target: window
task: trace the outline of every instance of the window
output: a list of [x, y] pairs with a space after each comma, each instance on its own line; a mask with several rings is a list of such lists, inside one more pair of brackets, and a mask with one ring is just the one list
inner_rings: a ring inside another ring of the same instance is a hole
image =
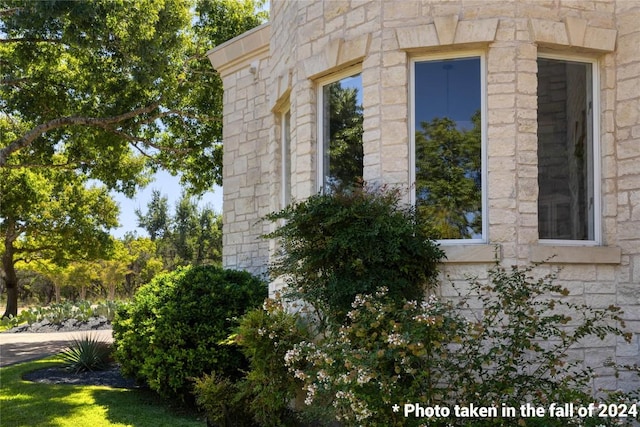
[[539, 187], [538, 210], [539, 238], [545, 240], [578, 241], [595, 241], [598, 227], [599, 198], [597, 194], [597, 149], [594, 116], [593, 112], [595, 87], [593, 63], [547, 57], [539, 57], [538, 62], [538, 183]]
[[353, 74], [321, 85], [319, 89], [319, 109], [320, 113], [319, 128], [320, 152], [319, 182], [324, 191], [342, 187], [346, 187], [361, 181], [363, 176], [363, 148], [362, 139], [363, 125], [362, 102], [362, 82], [360, 74]]
[[290, 108], [287, 108], [281, 116], [281, 155], [282, 163], [281, 167], [282, 175], [281, 179], [282, 183], [282, 200], [283, 208], [290, 204], [291, 200], [291, 126], [290, 128], [291, 115]]
[[416, 208], [432, 227], [431, 233], [440, 240], [468, 242], [485, 242], [486, 217], [485, 212], [484, 134], [484, 59], [480, 56], [413, 61], [412, 68], [412, 130], [413, 160], [412, 171], [412, 181], [415, 185], [414, 200]]

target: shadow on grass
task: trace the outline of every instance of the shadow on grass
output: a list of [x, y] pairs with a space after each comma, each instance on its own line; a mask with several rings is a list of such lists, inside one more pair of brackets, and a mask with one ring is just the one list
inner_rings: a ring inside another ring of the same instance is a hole
[[2, 411], [0, 418], [0, 423], [3, 425], [19, 427], [23, 426], [27, 427], [39, 425], [55, 425], [53, 420], [63, 417], [75, 411], [82, 406], [82, 402], [76, 402], [68, 397], [74, 393], [75, 387], [67, 387], [52, 385], [42, 385], [22, 380], [22, 375], [31, 370], [47, 368], [60, 364], [56, 361], [39, 361], [2, 368], [0, 376], [0, 404]]
[[86, 386], [43, 384], [23, 380], [22, 376], [28, 372], [40, 369], [50, 368], [60, 364], [60, 359], [51, 358], [0, 368], [0, 425], [10, 427], [66, 427], [87, 426], [98, 427], [120, 425], [129, 425], [135, 427], [175, 426], [180, 427], [202, 427], [205, 423], [194, 414], [181, 413], [171, 410], [167, 404], [161, 401], [150, 392], [143, 390], [118, 389], [101, 386]]
[[[199, 416], [194, 409], [190, 410], [182, 407], [171, 407], [169, 403], [150, 390], [144, 389], [127, 390], [119, 389], [124, 395], [113, 394], [114, 389], [101, 388], [91, 391], [96, 403], [106, 408], [106, 417], [111, 423], [129, 425], [137, 427], [155, 426], [164, 427], [201, 427], [205, 426], [204, 416]], [[122, 401], [123, 395], [126, 401], [124, 405]]]

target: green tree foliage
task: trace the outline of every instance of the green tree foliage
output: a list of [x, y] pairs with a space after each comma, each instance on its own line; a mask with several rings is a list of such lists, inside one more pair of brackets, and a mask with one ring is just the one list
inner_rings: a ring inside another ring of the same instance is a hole
[[170, 219], [168, 211], [169, 209], [167, 196], [161, 195], [160, 191], [154, 189], [152, 192], [151, 199], [147, 205], [147, 213], [144, 215], [140, 209], [136, 209], [135, 213], [138, 219], [138, 226], [146, 230], [152, 241], [165, 236], [169, 231], [170, 226], [169, 223]]
[[435, 239], [454, 239], [469, 238], [480, 233], [482, 228], [481, 193], [481, 126], [480, 115], [478, 111], [472, 118], [473, 128], [469, 130], [459, 130], [454, 121], [448, 118], [436, 118], [429, 122], [421, 123], [422, 131], [416, 131], [416, 188], [417, 208], [420, 215], [424, 217], [431, 227], [429, 231]]
[[358, 187], [328, 194], [320, 194], [266, 217], [272, 221], [285, 220], [282, 226], [265, 237], [278, 239], [282, 249], [281, 254], [271, 266], [273, 275], [283, 277], [288, 283], [287, 296], [302, 299], [316, 308], [319, 315], [341, 324], [356, 294], [373, 292], [382, 283], [386, 283], [393, 297], [421, 300], [437, 274], [437, 265], [444, 254], [426, 235], [413, 210], [400, 207], [400, 192], [389, 190], [374, 190]]
[[112, 247], [113, 243], [108, 230], [117, 225], [118, 208], [105, 188], [88, 186], [86, 177], [73, 171], [52, 168], [36, 169], [15, 169], [1, 168], [0, 173], [0, 233], [3, 237], [2, 258], [2, 277], [5, 283], [8, 298], [5, 316], [17, 315], [17, 296], [18, 278], [16, 272], [17, 262], [27, 263], [44, 260], [63, 266], [73, 260], [89, 260], [107, 256]]
[[102, 257], [110, 244], [106, 230], [116, 226], [116, 207], [102, 188], [87, 188], [88, 180], [102, 181], [106, 188], [132, 196], [138, 187], [146, 183], [150, 172], [162, 167], [175, 174], [181, 172], [181, 178], [190, 191], [198, 193], [221, 181], [221, 145], [222, 84], [205, 55], [207, 50], [263, 22], [265, 17], [255, 11], [261, 0], [146, 0], [42, 1], [0, 0], [0, 170], [2, 181], [0, 191], [0, 232], [4, 242], [2, 272], [9, 298], [6, 315], [17, 311], [15, 262], [19, 259], [47, 258], [56, 263]]
[[65, 165], [82, 170], [113, 188], [132, 194], [144, 167], [163, 167], [172, 172], [184, 171], [182, 178], [197, 192], [221, 182], [221, 110], [222, 89], [219, 76], [212, 70], [205, 56], [207, 50], [261, 23], [264, 17], [254, 12], [258, 4], [255, 0], [233, 1], [225, 0], [45, 1], [0, 0], [0, 56], [2, 60], [0, 87], [0, 107], [11, 131], [0, 136], [0, 166], [50, 166], [56, 163], [51, 153], [65, 153]]
[[[156, 245], [148, 238], [127, 236], [122, 240], [113, 240], [113, 245], [108, 258], [102, 258], [94, 260], [73, 261], [63, 267], [46, 260], [42, 260], [31, 264], [18, 263], [17, 267], [21, 269], [28, 267], [32, 268], [40, 276], [47, 278], [54, 290], [56, 302], [60, 303], [64, 298], [75, 300], [100, 300], [104, 299], [111, 301], [121, 298], [128, 298], [132, 297], [136, 289], [150, 281], [157, 274], [163, 270], [162, 261], [156, 255]], [[46, 300], [45, 288], [37, 293], [32, 290], [31, 295], [41, 301]]]
[[124, 296], [129, 298], [133, 296], [135, 290], [144, 284], [148, 283], [158, 274], [163, 270], [163, 266], [162, 259], [157, 256], [156, 243], [149, 238], [139, 237], [129, 235], [124, 237], [124, 243], [127, 248], [130, 255], [128, 270], [123, 288]]
[[199, 208], [196, 199], [192, 198], [185, 192], [176, 204], [174, 216], [170, 214], [166, 196], [162, 196], [159, 191], [154, 191], [148, 204], [146, 213], [136, 210], [139, 226], [145, 229], [157, 246], [157, 254], [163, 261], [165, 270], [173, 270], [178, 266], [220, 264], [222, 249], [222, 227], [221, 216], [208, 206]]

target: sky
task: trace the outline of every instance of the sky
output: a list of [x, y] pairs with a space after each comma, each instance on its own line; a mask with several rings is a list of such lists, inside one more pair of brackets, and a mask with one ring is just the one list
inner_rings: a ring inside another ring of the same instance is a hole
[[[148, 236], [145, 230], [137, 227], [137, 217], [134, 210], [139, 209], [145, 213], [147, 209], [147, 205], [151, 199], [152, 191], [155, 189], [160, 191], [162, 195], [168, 197], [169, 211], [172, 216], [175, 211], [175, 206], [181, 195], [182, 191], [179, 181], [179, 177], [173, 177], [168, 172], [160, 171], [154, 175], [156, 179], [143, 189], [139, 190], [132, 200], [119, 193], [113, 193], [112, 195], [120, 207], [120, 214], [119, 221], [121, 226], [115, 230], [111, 230], [111, 234], [117, 238], [121, 238], [128, 232], [136, 232], [138, 236]], [[216, 213], [222, 213], [222, 188], [216, 185], [211, 192], [205, 193], [199, 201], [198, 205], [201, 207], [208, 205], [212, 207]]]

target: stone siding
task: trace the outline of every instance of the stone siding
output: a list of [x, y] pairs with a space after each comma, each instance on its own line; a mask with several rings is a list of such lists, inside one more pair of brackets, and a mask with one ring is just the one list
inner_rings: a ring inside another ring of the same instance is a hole
[[[364, 120], [364, 177], [368, 182], [392, 184], [410, 189], [409, 85], [411, 59], [451, 53], [481, 52], [486, 62], [486, 156], [488, 243], [481, 245], [443, 245], [449, 257], [442, 271], [460, 286], [468, 275], [485, 277], [496, 253], [505, 265], [542, 261], [556, 255], [543, 271], [560, 265], [559, 281], [571, 290], [570, 298], [601, 308], [615, 303], [624, 309], [624, 319], [634, 336], [630, 344], [610, 340], [586, 343], [574, 353], [600, 368], [596, 386], [631, 388], [639, 386], [624, 377], [617, 379], [603, 364], [608, 357], [620, 363], [640, 364], [640, 25], [640, 0], [574, 1], [557, 0], [541, 1], [366, 1], [360, 0], [300, 1], [271, 0], [271, 22], [210, 52], [210, 59], [223, 78], [225, 90], [224, 133], [224, 266], [264, 273], [275, 245], [259, 238], [271, 227], [260, 220], [266, 213], [282, 209], [280, 112], [291, 108], [291, 192], [294, 200], [301, 200], [317, 192], [317, 83], [323, 78], [353, 65], [362, 73]], [[599, 126], [601, 207], [602, 239], [598, 246], [543, 245], [538, 238], [538, 185], [537, 60], [539, 53], [575, 55], [596, 60], [600, 86], [594, 116]], [[450, 287], [444, 285], [442, 295], [452, 295]]]

